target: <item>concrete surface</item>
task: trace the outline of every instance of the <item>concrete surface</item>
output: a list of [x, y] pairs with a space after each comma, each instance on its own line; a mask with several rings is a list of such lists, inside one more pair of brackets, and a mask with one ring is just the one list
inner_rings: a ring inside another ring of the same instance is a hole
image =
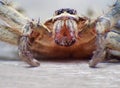
[[120, 88], [120, 64], [116, 63], [101, 63], [97, 66], [100, 68], [93, 69], [88, 67], [88, 66], [87, 62], [74, 61], [72, 62], [48, 62], [42, 61], [40, 67], [33, 68], [29, 68], [28, 65], [23, 62], [15, 60], [0, 60], [0, 88]]

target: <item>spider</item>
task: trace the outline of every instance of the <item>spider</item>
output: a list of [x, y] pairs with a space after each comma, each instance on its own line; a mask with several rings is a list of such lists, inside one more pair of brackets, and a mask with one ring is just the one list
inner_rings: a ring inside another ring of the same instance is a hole
[[[97, 35], [96, 28], [97, 20], [93, 21], [91, 21], [91, 19], [87, 17], [82, 17], [78, 15], [76, 10], [68, 8], [63, 8], [55, 11], [53, 16], [49, 19], [47, 20], [43, 23], [40, 22], [40, 20], [36, 21], [35, 20], [31, 20], [27, 17], [26, 17], [10, 6], [4, 2], [2, 1], [0, 1], [0, 18], [6, 22], [9, 26], [7, 26], [1, 25], [0, 32], [1, 30], [0, 36], [1, 38], [0, 39], [6, 42], [17, 45], [18, 46], [19, 54], [20, 58], [31, 66], [35, 67], [40, 65], [39, 59], [55, 59], [53, 58], [59, 59], [75, 58], [82, 59], [89, 58], [93, 55], [93, 51], [95, 51], [97, 47], [96, 43]], [[90, 64], [91, 68], [94, 64], [94, 61], [91, 61]], [[95, 53], [94, 57], [96, 55]]]

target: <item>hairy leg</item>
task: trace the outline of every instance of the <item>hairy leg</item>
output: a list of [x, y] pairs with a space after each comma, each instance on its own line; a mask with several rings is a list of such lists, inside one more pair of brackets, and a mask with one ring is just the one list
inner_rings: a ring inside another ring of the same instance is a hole
[[110, 31], [107, 35], [105, 39], [106, 41], [106, 47], [107, 47], [111, 50], [113, 50], [120, 51], [120, 32], [116, 30], [111, 30], [113, 31]]
[[98, 36], [97, 37], [97, 43], [96, 41], [97, 48], [95, 52], [94, 50], [93, 56], [89, 63], [89, 66], [93, 68], [100, 62], [104, 61], [107, 53], [107, 47], [106, 49], [105, 44], [104, 37], [100, 35]]
[[[89, 63], [90, 68], [91, 67], [94, 67], [100, 62], [104, 61], [106, 59], [111, 59], [110, 55], [111, 56], [112, 55], [116, 55], [114, 56], [120, 57], [120, 33], [118, 33], [118, 31], [113, 30], [109, 32], [103, 37], [99, 37], [97, 40], [97, 44], [98, 42], [97, 46], [98, 46], [96, 51], [95, 51], [93, 56]], [[108, 55], [110, 56], [107, 56]]]
[[28, 37], [31, 32], [32, 29], [31, 29], [29, 24], [24, 27], [25, 29], [24, 28], [25, 32], [24, 30], [25, 33], [21, 36], [19, 40], [18, 45], [19, 49], [18, 47], [19, 51], [19, 54], [22, 60], [26, 62], [30, 65], [34, 67], [41, 65], [40, 64], [40, 62], [34, 58], [34, 57], [31, 51], [30, 50], [30, 44], [29, 37]]
[[33, 55], [29, 49], [29, 40], [27, 36], [22, 36], [19, 41], [19, 54], [22, 60], [26, 62], [30, 65], [34, 67], [39, 66], [40, 65], [39, 61], [36, 60]]

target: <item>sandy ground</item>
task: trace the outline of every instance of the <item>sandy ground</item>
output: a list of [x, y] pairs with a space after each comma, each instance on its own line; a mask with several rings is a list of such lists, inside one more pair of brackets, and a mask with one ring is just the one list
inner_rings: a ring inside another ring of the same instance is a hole
[[81, 62], [77, 61], [71, 62], [41, 62], [41, 66], [40, 67], [30, 68], [23, 62], [15, 60], [0, 60], [0, 88], [120, 88], [120, 64], [116, 63], [101, 63], [97, 66], [100, 68], [93, 69], [88, 67], [88, 66], [87, 62]]

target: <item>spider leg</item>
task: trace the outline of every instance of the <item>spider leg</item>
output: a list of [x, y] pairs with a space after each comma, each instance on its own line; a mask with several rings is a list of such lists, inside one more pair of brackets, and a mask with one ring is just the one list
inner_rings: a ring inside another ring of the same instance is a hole
[[[31, 25], [27, 25], [25, 26], [26, 30], [24, 34], [23, 32], [23, 35], [20, 37], [18, 45], [19, 53], [20, 56], [23, 61], [27, 62], [30, 66], [35, 67], [39, 66], [40, 64], [40, 62], [34, 58], [34, 57], [31, 51], [30, 50], [30, 44], [29, 37], [28, 37], [30, 33], [31, 30], [33, 30], [28, 27]], [[28, 30], [27, 31], [27, 29], [28, 29]]]
[[[118, 22], [120, 18], [120, 8], [119, 10], [120, 6], [120, 0], [117, 0], [115, 4], [113, 5], [112, 9], [109, 9], [111, 10], [102, 16], [98, 18], [96, 25], [97, 39], [96, 44], [97, 48], [93, 55], [93, 56], [90, 62], [89, 61], [89, 66], [91, 67], [95, 67], [98, 63], [104, 60], [105, 60], [105, 58], [107, 54], [107, 50], [111, 48], [107, 46], [108, 41], [106, 40], [111, 40], [109, 37], [108, 39], [106, 38], [110, 35], [107, 35], [112, 31], [110, 30], [114, 30], [115, 29], [111, 29], [117, 22], [118, 24]], [[116, 41], [114, 40], [118, 39], [119, 41], [119, 38], [113, 38], [112, 40]], [[110, 45], [114, 45], [113, 42], [110, 42], [109, 41]], [[115, 46], [117, 46], [117, 44], [115, 41]], [[116, 47], [115, 50], [117, 49]], [[119, 47], [118, 50], [119, 52]]]
[[101, 38], [100, 36], [98, 37], [97, 35], [98, 39], [97, 37], [97, 41], [96, 44], [97, 42], [97, 47], [96, 52], [95, 50], [92, 58], [89, 63], [89, 66], [93, 68], [95, 68], [96, 65], [100, 62], [104, 61], [107, 53], [107, 47], [106, 49], [104, 39], [101, 35]]
[[105, 59], [109, 60], [110, 59], [114, 59], [110, 56], [112, 55], [117, 57], [118, 59], [120, 56], [120, 33], [118, 29], [114, 28], [112, 30], [104, 35], [101, 36], [97, 35], [99, 36], [97, 40], [97, 50], [95, 51], [93, 56], [89, 63], [90, 68], [91, 67], [94, 67], [100, 62], [104, 61]]

